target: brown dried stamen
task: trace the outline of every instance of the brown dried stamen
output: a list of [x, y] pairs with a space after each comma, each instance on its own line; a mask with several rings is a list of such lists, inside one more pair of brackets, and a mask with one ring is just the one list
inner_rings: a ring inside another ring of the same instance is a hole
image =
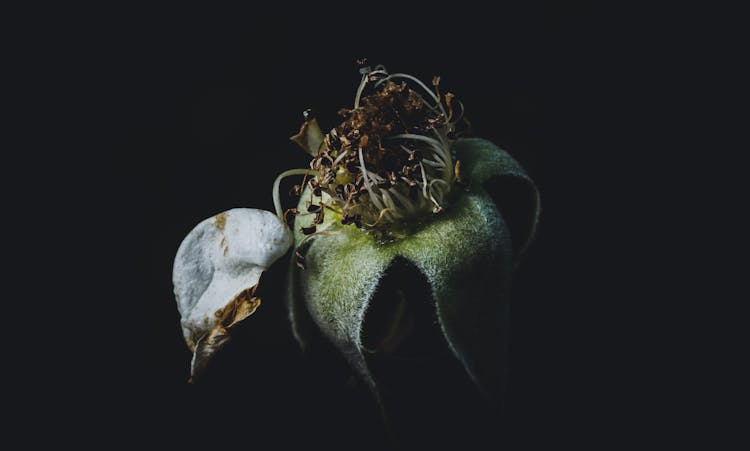
[[[457, 100], [451, 92], [441, 96], [439, 88], [440, 76], [433, 79], [434, 92], [417, 79], [407, 74], [390, 74], [378, 67], [373, 71], [362, 68], [363, 78], [356, 95], [354, 109], [340, 109], [341, 123], [323, 136], [309, 167], [315, 177], [307, 185], [311, 192], [307, 210], [316, 215], [314, 223], [301, 229], [304, 234], [316, 233], [315, 226], [323, 222], [323, 211], [326, 206], [315, 200], [325, 194], [330, 198], [329, 205], [342, 216], [342, 224], [351, 224], [368, 229], [386, 229], [430, 213], [441, 213], [444, 209], [443, 202], [456, 179], [455, 166], [448, 147], [457, 121], [463, 120], [463, 105], [458, 115], [455, 110]], [[316, 133], [317, 123], [302, 127], [295, 140], [300, 141], [302, 133], [318, 138]], [[418, 85], [422, 94], [408, 86], [407, 82]], [[370, 93], [364, 92], [369, 85]], [[308, 139], [306, 149], [311, 147]]]

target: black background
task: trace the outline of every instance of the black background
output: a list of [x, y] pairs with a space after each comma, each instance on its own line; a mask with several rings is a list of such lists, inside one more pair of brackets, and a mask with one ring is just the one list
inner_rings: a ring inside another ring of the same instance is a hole
[[[105, 11], [94, 33], [81, 36], [89, 44], [82, 84], [88, 84], [98, 151], [88, 155], [107, 194], [85, 185], [94, 207], [105, 211], [107, 230], [92, 251], [99, 262], [111, 261], [110, 242], [117, 236], [116, 272], [104, 271], [95, 303], [108, 320], [90, 322], [85, 376], [75, 380], [94, 392], [96, 428], [124, 441], [205, 446], [256, 446], [256, 442], [286, 446], [381, 447], [383, 435], [366, 393], [348, 377], [345, 365], [331, 351], [305, 356], [293, 340], [278, 290], [284, 280], [284, 267], [268, 271], [262, 311], [242, 331], [242, 338], [221, 357], [211, 380], [201, 386], [187, 386], [190, 356], [181, 335], [171, 282], [171, 264], [180, 241], [199, 221], [233, 207], [272, 209], [271, 184], [280, 171], [306, 165], [305, 154], [287, 139], [298, 129], [303, 109], [313, 107], [324, 130], [334, 125], [338, 108], [351, 104], [358, 82], [357, 57], [427, 80], [440, 74], [443, 88], [461, 97], [476, 133], [509, 151], [525, 167], [541, 191], [543, 209], [538, 236], [514, 277], [510, 338], [510, 377], [504, 410], [485, 409], [458, 377], [449, 373], [422, 381], [426, 391], [434, 388], [434, 401], [413, 417], [411, 444], [423, 433], [424, 445], [480, 448], [491, 441], [514, 449], [566, 444], [598, 448], [635, 440], [663, 429], [668, 399], [656, 367], [670, 358], [648, 343], [654, 307], [647, 302], [661, 294], [641, 287], [657, 275], [644, 264], [642, 230], [657, 226], [646, 219], [653, 203], [642, 202], [647, 174], [637, 174], [645, 155], [657, 164], [660, 154], [649, 152], [649, 131], [659, 126], [652, 118], [664, 100], [652, 94], [662, 81], [660, 47], [648, 39], [652, 23], [629, 10], [577, 2], [484, 10], [454, 5], [450, 8], [368, 4], [357, 10], [291, 7], [277, 12], [168, 9]], [[430, 422], [442, 408], [457, 422], [432, 429]], [[101, 71], [115, 76], [98, 79]]]

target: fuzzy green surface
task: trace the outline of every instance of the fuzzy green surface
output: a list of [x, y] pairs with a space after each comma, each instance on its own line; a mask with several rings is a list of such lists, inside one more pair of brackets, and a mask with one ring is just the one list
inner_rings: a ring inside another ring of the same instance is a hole
[[[493, 182], [501, 180], [505, 182], [505, 188], [513, 187], [513, 189], [489, 193], [503, 214], [514, 227], [517, 235], [513, 237], [514, 257], [517, 261], [534, 239], [541, 210], [539, 190], [523, 168], [512, 156], [489, 141], [479, 138], [467, 138], [457, 140], [453, 145], [452, 149], [455, 153], [458, 160], [462, 161], [462, 168], [473, 188], [481, 187], [487, 187]], [[513, 201], [517, 204], [511, 209], [508, 201]]]
[[[298, 217], [295, 226], [295, 244], [306, 257], [306, 270], [291, 266], [290, 313], [296, 336], [304, 342], [304, 333], [298, 325], [304, 321], [298, 316], [307, 311], [315, 324], [377, 393], [376, 385], [368, 369], [361, 347], [361, 333], [368, 306], [386, 269], [397, 256], [413, 263], [426, 277], [431, 287], [441, 328], [452, 350], [474, 380], [487, 394], [495, 395], [502, 389], [509, 286], [512, 266], [512, 241], [506, 222], [492, 197], [484, 190], [482, 183], [497, 175], [529, 180], [522, 168], [506, 153], [487, 141], [473, 139], [456, 141], [454, 149], [471, 184], [468, 190], [458, 187], [452, 203], [445, 211], [407, 237], [386, 243], [379, 242], [373, 235], [351, 226], [341, 226], [339, 216], [330, 211], [326, 213], [326, 221], [317, 228], [325, 233], [305, 240], [299, 229], [311, 222], [312, 215]], [[300, 210], [309, 196], [303, 193]]]
[[528, 179], [527, 173], [511, 155], [499, 148], [489, 141], [479, 138], [465, 138], [457, 140], [453, 145], [452, 149], [456, 154], [458, 159], [462, 161], [463, 169], [468, 173], [471, 184], [483, 184], [491, 178], [498, 176], [508, 176]]

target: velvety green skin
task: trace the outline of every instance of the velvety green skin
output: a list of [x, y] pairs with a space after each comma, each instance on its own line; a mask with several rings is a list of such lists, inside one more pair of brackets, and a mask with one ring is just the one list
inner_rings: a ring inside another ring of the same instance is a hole
[[[451, 202], [444, 213], [434, 216], [407, 236], [385, 243], [352, 225], [340, 225], [340, 217], [329, 210], [318, 230], [327, 232], [305, 240], [299, 229], [312, 221], [312, 215], [298, 217], [295, 226], [295, 246], [305, 255], [306, 269], [301, 270], [291, 263], [288, 303], [295, 336], [305, 346], [304, 316], [307, 312], [320, 330], [344, 355], [377, 396], [377, 384], [369, 371], [362, 351], [361, 336], [366, 310], [382, 276], [395, 257], [401, 257], [413, 263], [425, 276], [431, 287], [441, 328], [453, 352], [482, 391], [492, 399], [500, 396], [504, 383], [510, 281], [514, 261], [532, 238], [539, 209], [537, 190], [518, 163], [504, 151], [483, 139], [461, 139], [454, 143], [452, 150], [460, 161], [462, 178], [468, 180], [469, 187], [455, 186]], [[485, 190], [484, 183], [495, 177], [512, 177], [528, 189], [530, 204], [525, 212], [528, 217], [519, 220], [525, 229], [514, 246], [507, 222], [492, 196]], [[310, 197], [303, 194], [299, 209], [303, 212], [304, 200]]]

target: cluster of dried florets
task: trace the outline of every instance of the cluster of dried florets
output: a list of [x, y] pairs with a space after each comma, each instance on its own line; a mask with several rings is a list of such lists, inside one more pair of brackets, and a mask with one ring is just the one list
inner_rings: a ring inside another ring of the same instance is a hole
[[[312, 224], [302, 229], [304, 234], [312, 234], [323, 220], [326, 208], [340, 214], [342, 224], [353, 224], [362, 229], [382, 230], [444, 210], [446, 197], [457, 180], [459, 161], [454, 162], [450, 152], [450, 144], [456, 137], [456, 124], [463, 119], [463, 106], [449, 93], [441, 96], [438, 77], [433, 78], [433, 91], [417, 79], [407, 74], [388, 74], [381, 65], [372, 70], [365, 67], [353, 108], [339, 110], [344, 121], [323, 136], [314, 117], [307, 111], [300, 132], [291, 138], [313, 156], [309, 170], [289, 170], [278, 177], [274, 192], [277, 214], [281, 215], [277, 183], [286, 175], [306, 175], [301, 184], [293, 187], [292, 194], [301, 194], [307, 187], [310, 198], [305, 202], [307, 213], [317, 215]], [[298, 212], [296, 208], [285, 211], [283, 215], [288, 224]]]

